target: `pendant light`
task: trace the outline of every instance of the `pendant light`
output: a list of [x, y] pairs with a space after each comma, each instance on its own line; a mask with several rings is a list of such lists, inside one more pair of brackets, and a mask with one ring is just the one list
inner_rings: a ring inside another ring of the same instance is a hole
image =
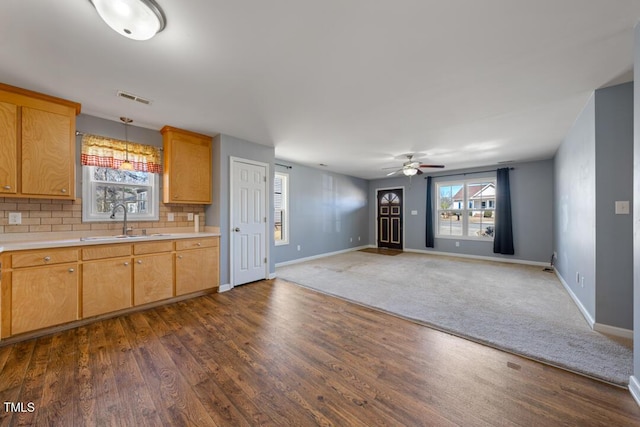
[[129, 161], [128, 156], [128, 135], [127, 130], [128, 126], [133, 120], [129, 118], [125, 117], [120, 117], [120, 120], [124, 123], [125, 131], [125, 139], [126, 157], [124, 162], [120, 165], [119, 169], [125, 171], [132, 171], [135, 169], [134, 168], [131, 162]]
[[100, 16], [108, 26], [118, 33], [128, 38], [136, 40], [147, 40], [151, 38], [156, 34], [164, 29], [166, 22], [164, 14], [162, 10], [154, 0], [90, 0], [90, 1]]

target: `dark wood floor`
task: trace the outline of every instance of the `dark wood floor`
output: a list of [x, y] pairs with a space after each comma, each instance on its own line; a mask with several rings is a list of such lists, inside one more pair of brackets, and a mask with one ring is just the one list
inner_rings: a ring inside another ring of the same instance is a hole
[[0, 425], [92, 426], [97, 425], [156, 426], [167, 425], [222, 426], [265, 425], [407, 426], [428, 425], [623, 426], [640, 424], [640, 410], [628, 391], [473, 343], [394, 317], [276, 280], [246, 285], [221, 294], [207, 296], [99, 322], [49, 336], [0, 347], [0, 402], [24, 403], [24, 412], [8, 412], [6, 404], [0, 411]]

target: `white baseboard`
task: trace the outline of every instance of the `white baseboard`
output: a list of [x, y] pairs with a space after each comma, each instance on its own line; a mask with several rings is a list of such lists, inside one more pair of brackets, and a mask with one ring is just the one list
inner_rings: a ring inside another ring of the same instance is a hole
[[220, 293], [228, 291], [232, 289], [234, 287], [230, 285], [232, 284], [222, 284], [224, 285], [220, 285], [218, 291]]
[[295, 264], [322, 258], [340, 254], [359, 250], [364, 249], [370, 247], [368, 244], [363, 246], [355, 247], [337, 251], [333, 252], [325, 253], [303, 258], [293, 260], [274, 264], [276, 268], [283, 266]]
[[554, 270], [556, 275], [580, 311], [592, 330], [602, 333], [619, 337], [630, 339], [634, 338], [633, 330], [626, 329], [608, 325], [595, 322], [595, 321], [577, 297], [568, 284], [555, 268]]
[[[403, 251], [406, 252], [418, 253], [432, 255], [448, 256], [472, 259], [519, 264], [547, 267], [550, 263], [546, 262], [532, 261], [519, 259], [515, 259], [496, 257], [473, 255], [449, 252], [433, 251], [423, 250], [404, 248]], [[275, 264], [276, 268], [282, 266], [290, 265], [330, 256], [368, 248], [375, 248], [378, 246], [371, 244], [333, 252], [297, 259]]]
[[268, 280], [270, 280], [276, 278], [276, 274], [274, 271], [272, 274], [271, 272], [268, 276]]
[[639, 406], [640, 406], [640, 383], [637, 378], [634, 375], [630, 377], [629, 382], [629, 390], [634, 399]]
[[533, 261], [518, 259], [487, 256], [474, 255], [451, 252], [434, 251], [424, 250], [411, 249], [405, 248], [403, 252], [408, 252], [443, 256], [447, 256], [464, 258], [499, 262], [521, 264], [528, 265], [541, 266], [545, 267], [550, 266], [548, 262]]
[[619, 337], [625, 338], [634, 339], [633, 330], [626, 329], [599, 323], [595, 322], [593, 329], [598, 332]]
[[595, 321], [593, 318], [574, 293], [568, 284], [554, 267], [554, 272], [567, 292], [573, 300], [587, 322], [591, 329], [594, 329]]

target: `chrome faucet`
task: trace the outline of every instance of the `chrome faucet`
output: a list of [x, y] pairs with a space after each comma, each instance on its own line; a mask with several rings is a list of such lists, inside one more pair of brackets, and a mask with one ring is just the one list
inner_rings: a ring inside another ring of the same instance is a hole
[[119, 203], [114, 206], [110, 217], [111, 219], [115, 219], [116, 210], [120, 207], [124, 208], [123, 209], [124, 216], [123, 223], [123, 231], [122, 233], [125, 237], [127, 234], [127, 210], [126, 206], [122, 203]]

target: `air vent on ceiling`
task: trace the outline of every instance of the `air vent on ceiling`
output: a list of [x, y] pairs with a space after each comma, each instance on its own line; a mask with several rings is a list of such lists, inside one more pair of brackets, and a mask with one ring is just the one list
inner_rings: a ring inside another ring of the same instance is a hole
[[116, 96], [123, 98], [141, 103], [146, 105], [150, 105], [151, 101], [149, 100], [133, 94], [122, 91], [118, 91]]

